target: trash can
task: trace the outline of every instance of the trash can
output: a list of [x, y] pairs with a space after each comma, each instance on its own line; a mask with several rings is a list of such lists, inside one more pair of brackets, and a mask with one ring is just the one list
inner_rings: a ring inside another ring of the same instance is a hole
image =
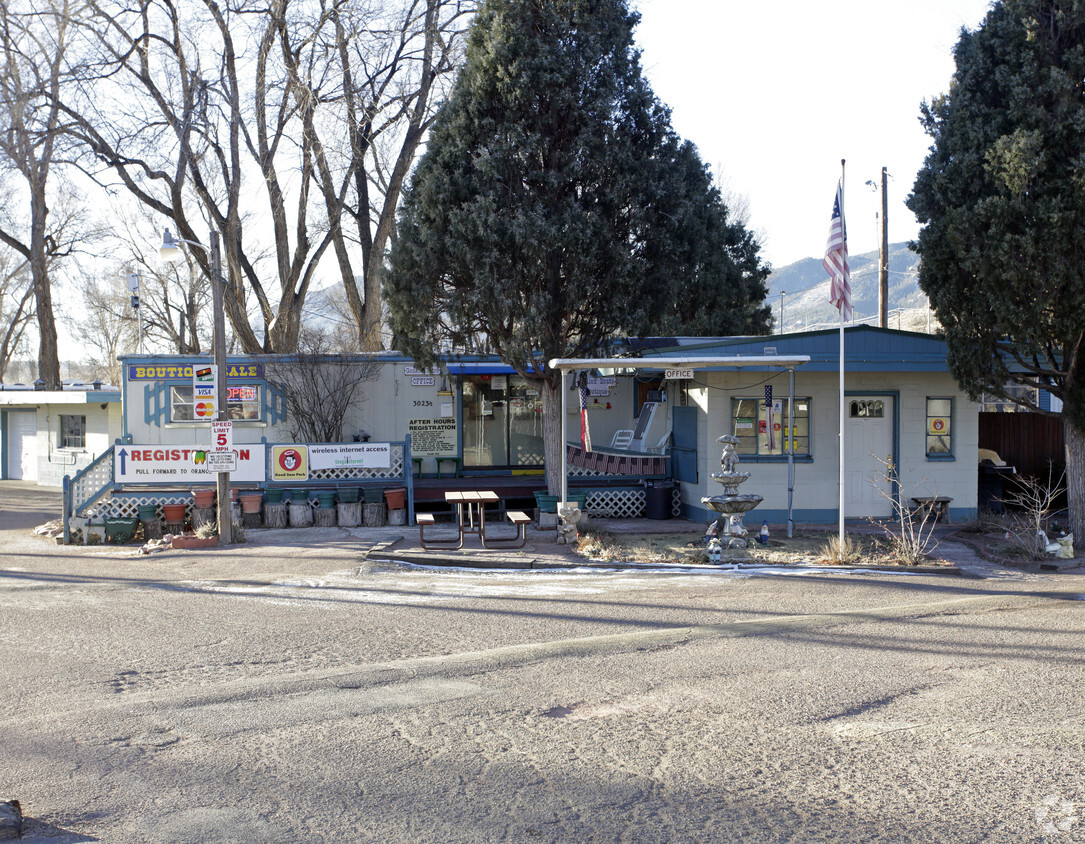
[[662, 520], [671, 518], [673, 502], [673, 481], [646, 481], [646, 518], [656, 520]]

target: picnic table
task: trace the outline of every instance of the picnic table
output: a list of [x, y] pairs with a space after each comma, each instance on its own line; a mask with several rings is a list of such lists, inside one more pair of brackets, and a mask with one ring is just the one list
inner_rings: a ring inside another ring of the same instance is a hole
[[457, 539], [435, 540], [426, 538], [426, 529], [435, 525], [434, 515], [426, 513], [417, 514], [416, 519], [419, 525], [421, 546], [425, 549], [461, 549], [467, 535], [477, 535], [485, 548], [522, 547], [526, 541], [526, 526], [531, 520], [525, 513], [510, 510], [506, 515], [517, 529], [517, 533], [513, 539], [487, 540], [486, 531], [486, 504], [496, 504], [500, 499], [493, 490], [455, 490], [445, 492], [445, 501], [456, 505]]

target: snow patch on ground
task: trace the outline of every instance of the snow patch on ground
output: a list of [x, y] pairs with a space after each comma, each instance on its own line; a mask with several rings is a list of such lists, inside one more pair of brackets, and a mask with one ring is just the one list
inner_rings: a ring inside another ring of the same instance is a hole
[[[383, 605], [429, 604], [466, 598], [570, 597], [658, 588], [664, 580], [668, 588], [687, 588], [703, 584], [705, 578], [735, 582], [755, 577], [785, 577], [858, 575], [873, 574], [884, 576], [888, 572], [859, 569], [832, 569], [798, 566], [686, 567], [666, 566], [634, 569], [608, 568], [542, 569], [538, 570], [437, 567], [404, 563], [389, 571], [370, 571], [364, 568], [333, 572], [323, 577], [278, 580], [265, 584], [232, 584], [213, 581], [186, 581], [184, 585], [192, 591], [274, 603], [287, 603], [301, 599], [335, 609], [345, 603], [365, 603]], [[887, 574], [911, 577], [912, 572], [902, 571]]]

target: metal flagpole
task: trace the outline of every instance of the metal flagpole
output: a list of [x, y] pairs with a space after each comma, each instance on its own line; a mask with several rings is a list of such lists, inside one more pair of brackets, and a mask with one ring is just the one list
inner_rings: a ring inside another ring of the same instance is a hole
[[[845, 431], [844, 342], [844, 314], [845, 308], [841, 306], [839, 310], [840, 314], [839, 329], [839, 490], [838, 513], [839, 547], [842, 554], [844, 544], [845, 459]], [[840, 217], [841, 237], [846, 245], [846, 235], [844, 209], [844, 182], [845, 160], [841, 159]]]

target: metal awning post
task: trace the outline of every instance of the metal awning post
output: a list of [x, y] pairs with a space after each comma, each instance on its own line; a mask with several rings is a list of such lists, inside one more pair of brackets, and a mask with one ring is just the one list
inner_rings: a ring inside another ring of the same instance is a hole
[[794, 367], [788, 366], [789, 394], [788, 433], [784, 441], [789, 441], [788, 456], [788, 488], [787, 511], [787, 538], [793, 538], [793, 506], [795, 429], [794, 425], [795, 375]]
[[561, 421], [560, 425], [561, 447], [561, 502], [565, 503], [568, 499], [568, 486], [567, 463], [568, 450], [567, 443], [567, 395], [566, 378], [564, 370], [559, 369], [561, 400]]

